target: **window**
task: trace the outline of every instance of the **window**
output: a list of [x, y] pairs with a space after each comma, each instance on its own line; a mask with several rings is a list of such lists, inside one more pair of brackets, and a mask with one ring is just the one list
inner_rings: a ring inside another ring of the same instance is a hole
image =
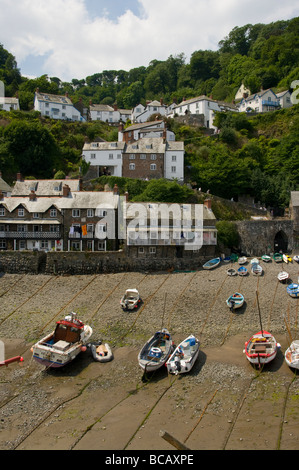
[[33, 218], [35, 219], [39, 219], [40, 217], [40, 213], [33, 213]]
[[176, 155], [172, 155], [172, 161], [175, 162], [176, 160]]
[[18, 211], [18, 216], [20, 217], [24, 217], [24, 208], [19, 208]]
[[93, 217], [94, 215], [94, 209], [87, 209], [87, 217]]
[[87, 232], [90, 233], [94, 233], [94, 224], [87, 224]]
[[80, 209], [73, 209], [72, 212], [72, 217], [80, 217]]
[[150, 166], [150, 170], [156, 170], [156, 164], [151, 164]]
[[149, 247], [149, 253], [152, 254], [156, 254], [156, 247]]
[[50, 212], [50, 217], [54, 218], [55, 217], [57, 216], [57, 210], [55, 209], [51, 209]]
[[134, 163], [130, 163], [129, 165], [129, 169], [131, 170], [135, 170], [135, 164]]
[[130, 160], [135, 159], [135, 154], [130, 154], [129, 158]]
[[50, 225], [50, 232], [52, 233], [59, 232], [59, 226], [55, 225]]
[[156, 158], [156, 154], [151, 154], [151, 160], [156, 160], [157, 156]]
[[101, 251], [106, 251], [106, 242], [104, 241], [99, 241], [98, 244], [98, 250]]
[[20, 240], [19, 243], [19, 249], [21, 250], [25, 250], [26, 248], [26, 241], [24, 240]]
[[48, 241], [46, 240], [41, 240], [41, 249], [48, 249]]
[[117, 154], [117, 159], [121, 159], [121, 154]]
[[113, 154], [109, 154], [109, 160], [112, 160], [113, 158]]
[[0, 250], [5, 250], [6, 248], [6, 240], [0, 240]]
[[5, 216], [5, 209], [4, 208], [0, 208], [0, 216], [3, 217]]
[[93, 159], [95, 159], [96, 158], [96, 154], [95, 153], [91, 153], [91, 154], [90, 158]]
[[176, 173], [176, 166], [172, 166], [171, 169], [171, 171], [172, 173]]
[[33, 232], [36, 233], [40, 231], [42, 231], [42, 226], [37, 225], [33, 225]]
[[146, 159], [146, 154], [140, 154], [140, 159]]
[[106, 224], [98, 224], [97, 227], [99, 232], [101, 232], [105, 233], [107, 230]]
[[27, 230], [27, 226], [25, 225], [18, 225], [17, 228], [17, 232], [21, 233], [22, 232], [26, 232]]
[[138, 252], [139, 254], [143, 254], [144, 252], [144, 247], [138, 247]]
[[107, 214], [107, 210], [101, 209], [97, 209], [97, 216], [100, 217], [105, 217]]

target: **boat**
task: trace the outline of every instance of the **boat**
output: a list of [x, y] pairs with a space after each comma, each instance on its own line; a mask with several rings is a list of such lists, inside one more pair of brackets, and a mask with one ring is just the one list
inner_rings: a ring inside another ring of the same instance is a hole
[[293, 283], [288, 286], [287, 285], [287, 290], [288, 294], [292, 297], [297, 298], [299, 297], [299, 284], [298, 284]]
[[293, 258], [294, 261], [298, 263], [299, 263], [299, 255], [294, 255]]
[[205, 263], [203, 266], [204, 269], [211, 269], [219, 265], [220, 264], [221, 258], [219, 257], [217, 258], [215, 258]]
[[190, 371], [194, 365], [199, 354], [200, 341], [193, 335], [190, 335], [183, 341], [178, 345], [172, 354], [167, 361], [166, 364], [168, 372], [176, 375], [186, 373]]
[[259, 264], [259, 262], [258, 258], [253, 258], [251, 261], [251, 265], [258, 264]]
[[231, 256], [226, 256], [228, 257], [224, 257], [223, 260], [224, 263], [228, 263], [231, 262]]
[[283, 271], [279, 272], [277, 277], [279, 281], [285, 283], [286, 281], [289, 277], [289, 273], [286, 272], [286, 271]]
[[231, 257], [231, 261], [234, 262], [238, 261], [239, 256], [235, 253], [232, 253], [230, 257]]
[[138, 361], [140, 366], [144, 371], [149, 372], [155, 371], [164, 365], [172, 353], [174, 348], [171, 336], [167, 329], [163, 328], [155, 333], [144, 345], [138, 355]]
[[262, 330], [252, 336], [245, 344], [245, 348], [243, 351], [249, 361], [253, 364], [261, 366], [262, 364], [266, 364], [273, 360], [276, 356], [280, 344], [276, 342], [276, 340], [272, 334], [266, 331]]
[[229, 296], [229, 297], [226, 301], [227, 306], [233, 311], [235, 309], [242, 307], [242, 306], [244, 303], [244, 296], [241, 294], [237, 292]]
[[264, 262], [269, 262], [271, 261], [271, 257], [270, 256], [265, 254], [266, 255], [262, 255], [261, 258]]
[[297, 369], [299, 369], [299, 340], [294, 340], [291, 344], [285, 353], [285, 360], [289, 367]]
[[283, 254], [282, 257], [283, 257], [283, 261], [287, 264], [289, 261], [288, 260], [288, 256], [285, 254]]
[[237, 271], [239, 275], [243, 276], [247, 275], [248, 271], [246, 267], [244, 266], [240, 266]]
[[108, 343], [103, 344], [100, 342], [96, 344], [91, 344], [90, 347], [94, 360], [98, 362], [102, 362], [102, 363], [111, 361], [113, 358], [113, 354], [111, 348]]
[[253, 264], [252, 265], [251, 270], [252, 274], [257, 275], [262, 275], [263, 271], [263, 270], [260, 264], [255, 263]]
[[238, 262], [240, 265], [244, 265], [247, 261], [247, 257], [243, 256], [244, 257], [240, 257], [238, 260]]
[[275, 253], [274, 252], [273, 259], [276, 263], [281, 262], [283, 261], [283, 257], [281, 253]]
[[121, 307], [125, 310], [132, 310], [138, 307], [141, 301], [139, 293], [137, 289], [127, 289], [124, 294], [120, 301], [120, 303]]
[[237, 271], [233, 268], [229, 268], [228, 270], [227, 268], [227, 273], [230, 277], [231, 276], [237, 275]]
[[72, 312], [63, 319], [56, 322], [56, 329], [36, 343], [31, 349], [33, 355], [33, 359], [39, 363], [49, 368], [59, 368], [69, 363], [82, 351], [86, 351], [86, 345], [92, 334], [92, 328], [78, 319], [76, 313]]

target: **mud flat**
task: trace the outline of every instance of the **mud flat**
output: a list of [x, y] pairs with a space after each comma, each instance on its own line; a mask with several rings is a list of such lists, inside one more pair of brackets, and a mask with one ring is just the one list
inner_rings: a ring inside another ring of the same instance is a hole
[[[290, 338], [298, 339], [299, 300], [290, 297], [286, 291], [286, 285], [278, 282], [277, 275], [282, 269], [288, 271], [293, 282], [298, 281], [299, 264], [261, 263], [265, 271], [262, 276], [231, 277], [226, 274], [227, 265], [223, 264], [214, 269], [185, 272], [103, 274], [94, 276], [0, 275], [0, 339], [4, 342], [6, 358], [18, 355], [24, 356], [24, 362], [0, 368], [0, 449], [33, 450], [175, 450], [173, 446], [161, 438], [160, 431], [165, 430], [191, 450], [294, 450], [299, 448], [299, 376], [285, 364], [284, 355]], [[41, 337], [53, 330], [56, 321], [71, 311], [77, 312], [80, 318], [93, 327], [92, 340], [108, 341], [113, 348], [114, 361], [103, 364], [94, 362], [89, 350], [83, 352], [70, 364], [58, 370], [47, 370], [32, 360], [31, 346]], [[189, 375], [176, 376], [168, 375], [165, 366], [153, 375], [144, 377], [137, 361], [137, 354], [146, 340], [161, 326], [169, 328], [176, 344], [191, 333], [195, 334], [201, 341], [200, 356]], [[281, 347], [274, 361], [260, 370], [254, 368], [243, 355], [244, 342], [254, 333], [261, 330], [257, 302], [257, 291], [263, 328], [273, 333]], [[125, 289], [137, 287], [143, 300], [138, 310], [124, 313], [120, 306], [120, 299]], [[231, 313], [225, 302], [229, 295], [237, 291], [243, 293], [246, 301], [241, 309]]]

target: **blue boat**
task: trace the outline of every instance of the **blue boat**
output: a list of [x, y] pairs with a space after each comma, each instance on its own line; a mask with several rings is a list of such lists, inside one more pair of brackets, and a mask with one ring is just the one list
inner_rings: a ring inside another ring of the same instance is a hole
[[287, 291], [289, 295], [296, 298], [299, 297], [299, 286], [298, 284], [292, 283], [287, 287]]
[[221, 258], [219, 257], [217, 258], [215, 258], [207, 262], [203, 265], [203, 269], [211, 269], [219, 265], [221, 260]]
[[246, 267], [244, 266], [240, 266], [237, 271], [239, 275], [243, 276], [247, 275], [248, 271]]
[[232, 312], [234, 309], [242, 307], [242, 306], [244, 303], [244, 296], [240, 293], [236, 292], [230, 296], [226, 301], [227, 306], [229, 307]]

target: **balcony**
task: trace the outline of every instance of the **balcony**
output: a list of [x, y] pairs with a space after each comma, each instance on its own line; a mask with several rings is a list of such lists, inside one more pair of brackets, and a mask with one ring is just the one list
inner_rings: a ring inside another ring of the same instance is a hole
[[264, 106], [268, 106], [279, 107], [280, 105], [278, 101], [274, 101], [262, 100], [262, 105]]
[[19, 232], [16, 231], [12, 232], [5, 232], [1, 231], [0, 234], [0, 238], [9, 239], [22, 239], [39, 240], [46, 239], [50, 240], [50, 239], [54, 240], [59, 239], [61, 238], [61, 234], [60, 231], [54, 232], [27, 232], [29, 231]]

